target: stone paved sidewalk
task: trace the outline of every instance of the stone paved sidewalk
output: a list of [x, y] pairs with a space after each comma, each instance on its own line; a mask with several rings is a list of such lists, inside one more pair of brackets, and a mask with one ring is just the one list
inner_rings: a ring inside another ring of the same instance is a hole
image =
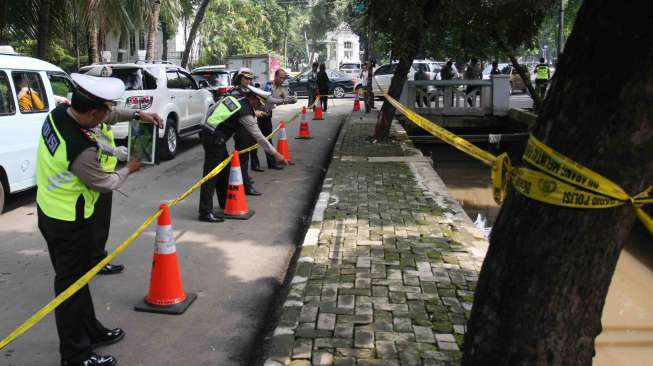
[[371, 144], [364, 138], [372, 134], [375, 116], [361, 118], [356, 113], [344, 125], [335, 147], [332, 161], [303, 244], [289, 292], [273, 337], [265, 366], [284, 365], [452, 365], [459, 363], [461, 346], [467, 318], [471, 309], [478, 271], [487, 244], [457, 203], [450, 196], [426, 159], [412, 147], [400, 127], [393, 129], [393, 144]]

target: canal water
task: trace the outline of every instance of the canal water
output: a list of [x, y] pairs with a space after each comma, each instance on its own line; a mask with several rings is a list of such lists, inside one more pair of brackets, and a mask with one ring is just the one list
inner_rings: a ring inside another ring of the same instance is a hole
[[[653, 365], [653, 237], [638, 225], [626, 243], [619, 260], [609, 291], [602, 318], [603, 332], [596, 340], [596, 354], [593, 365], [604, 366], [626, 366]], [[434, 169], [443, 180], [451, 194], [461, 205], [473, 221], [488, 228], [492, 226], [499, 212], [499, 208], [492, 198], [490, 169], [478, 161], [444, 144], [426, 144], [417, 146], [425, 156], [432, 157]], [[505, 143], [499, 146], [484, 144], [478, 146], [494, 153], [508, 152], [513, 162], [521, 156], [523, 143]]]

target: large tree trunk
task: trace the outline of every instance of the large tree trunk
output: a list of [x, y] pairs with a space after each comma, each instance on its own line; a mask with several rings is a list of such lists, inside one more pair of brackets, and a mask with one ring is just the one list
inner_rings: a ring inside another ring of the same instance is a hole
[[93, 64], [99, 63], [98, 37], [98, 30], [97, 23], [94, 16], [91, 16], [91, 19], [89, 19], [89, 53], [90, 63]]
[[[389, 89], [386, 93], [398, 101], [400, 97], [405, 83], [407, 79], [408, 72], [411, 66], [414, 55], [411, 55], [407, 58], [401, 58], [393, 75]], [[380, 141], [385, 141], [389, 136], [391, 123], [394, 117], [396, 110], [394, 106], [385, 100], [377, 117], [377, 122], [375, 127], [374, 138]]]
[[149, 21], [148, 25], [148, 29], [146, 49], [146, 61], [150, 61], [150, 62], [154, 60], [154, 47], [158, 31], [159, 17], [161, 4], [161, 0], [152, 0], [151, 7], [151, 12]]
[[169, 33], [166, 25], [163, 21], [161, 25], [162, 33], [162, 58], [160, 58], [164, 61], [167, 61], [168, 57], [167, 58], [168, 49], [167, 42], [170, 38], [170, 34]]
[[375, 41], [374, 24], [372, 10], [372, 1], [370, 1], [368, 5], [368, 32], [366, 48], [367, 71], [366, 92], [364, 99], [365, 107], [365, 113], [370, 113], [374, 106], [373, 71], [373, 61], [375, 60], [374, 53], [374, 39]]
[[[502, 208], [491, 235], [489, 249], [482, 268], [464, 343], [463, 365], [590, 365], [594, 354], [594, 339], [601, 331], [601, 317], [605, 299], [620, 252], [636, 218], [630, 206], [599, 210], [569, 209], [540, 203], [520, 195], [512, 190]], [[649, 47], [653, 35], [651, 7], [644, 3], [628, 6], [609, 0], [592, 0], [583, 3], [534, 130], [533, 134], [550, 147], [616, 182], [627, 192], [634, 195], [653, 183], [653, 110], [650, 103], [653, 93], [650, 83], [653, 78], [653, 48]], [[607, 53], [620, 55], [618, 66], [605, 73], [605, 65], [599, 62]], [[638, 43], [643, 47], [630, 47]]]
[[40, 59], [47, 59], [47, 54], [50, 36], [49, 30], [50, 20], [50, 6], [51, 0], [41, 0], [39, 8], [38, 28], [37, 33], [37, 42], [36, 57]]
[[187, 38], [184, 52], [182, 57], [181, 66], [186, 68], [188, 63], [191, 49], [195, 40], [196, 35], [204, 16], [207, 7], [209, 3], [209, 0], [202, 0], [194, 20]]

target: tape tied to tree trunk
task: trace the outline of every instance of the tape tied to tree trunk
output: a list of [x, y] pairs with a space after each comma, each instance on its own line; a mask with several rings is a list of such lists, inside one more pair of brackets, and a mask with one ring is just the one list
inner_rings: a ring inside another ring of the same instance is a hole
[[653, 234], [653, 218], [644, 211], [642, 207], [653, 203], [653, 186], [634, 196], [630, 196], [617, 184], [588, 168], [557, 152], [531, 134], [522, 159], [539, 170], [534, 170], [527, 167], [513, 167], [506, 152], [496, 156], [482, 149], [416, 113], [390, 96], [385, 92], [384, 96], [395, 108], [412, 122], [453, 147], [479, 160], [492, 168], [491, 173], [493, 196], [497, 204], [503, 204], [510, 186], [526, 197], [545, 203], [562, 207], [584, 209], [604, 209], [630, 204], [633, 208], [637, 216], [647, 229]]

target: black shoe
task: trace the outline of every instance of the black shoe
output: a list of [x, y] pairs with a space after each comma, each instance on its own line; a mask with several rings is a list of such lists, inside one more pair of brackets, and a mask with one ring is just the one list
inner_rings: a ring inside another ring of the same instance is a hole
[[268, 169], [270, 169], [281, 170], [285, 168], [283, 166], [275, 165], [271, 165], [273, 166], [269, 166]]
[[224, 219], [213, 214], [214, 213], [209, 213], [207, 214], [200, 214], [198, 218], [199, 220], [200, 221], [205, 222], [209, 222], [213, 223], [222, 222], [224, 221]]
[[121, 273], [124, 269], [124, 265], [120, 264], [106, 264], [98, 273], [102, 275], [108, 275]]
[[114, 366], [118, 365], [117, 360], [113, 356], [107, 355], [103, 356], [95, 354], [92, 354], [88, 359], [80, 362], [71, 362], [63, 360], [61, 362], [61, 366]]
[[257, 191], [252, 187], [245, 189], [245, 194], [251, 196], [260, 196], [263, 194]]
[[264, 169], [258, 166], [256, 167], [252, 167], [250, 168], [254, 171], [260, 172], [264, 172]]
[[94, 348], [111, 344], [115, 343], [123, 339], [126, 333], [120, 328], [115, 328], [113, 329], [105, 331], [100, 338], [92, 340], [91, 347]]

